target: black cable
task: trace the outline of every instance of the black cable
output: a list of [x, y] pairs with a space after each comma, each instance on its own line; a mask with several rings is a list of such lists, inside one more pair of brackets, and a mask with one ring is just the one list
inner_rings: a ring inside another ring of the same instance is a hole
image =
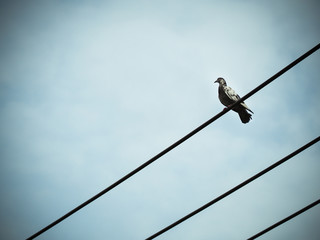
[[228, 191], [216, 198], [199, 208], [180, 219], [168, 226], [149, 237], [145, 239], [148, 240], [153, 239], [156, 237], [160, 235], [188, 219], [212, 205], [216, 203], [234, 192], [238, 190], [249, 183], [260, 177], [266, 173], [270, 171], [288, 160], [299, 153], [311, 146], [320, 140], [320, 136], [298, 149], [293, 152], [277, 162], [265, 169], [255, 175]]
[[270, 78], [233, 104], [213, 117], [173, 144], [149, 160], [120, 179], [94, 196], [89, 199], [72, 210], [50, 224], [28, 238], [26, 240], [32, 239], [38, 236], [51, 228], [67, 218], [84, 207], [100, 197], [114, 188], [152, 163], [176, 147], [200, 131], [219, 118], [239, 104], [257, 92], [280, 76], [300, 62], [309, 56], [320, 48], [320, 43], [301, 56]]
[[306, 211], [320, 203], [320, 199], [318, 199], [318, 200], [312, 203], [300, 210], [287, 217], [280, 221], [267, 228], [264, 230], [249, 238], [247, 239], [250, 240], [255, 239], [266, 233], [276, 227], [286, 222], [302, 213]]

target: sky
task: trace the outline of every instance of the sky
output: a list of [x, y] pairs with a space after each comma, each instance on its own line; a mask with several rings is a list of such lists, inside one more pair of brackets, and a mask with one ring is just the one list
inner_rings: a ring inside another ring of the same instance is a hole
[[[224, 106], [218, 101], [216, 79], [222, 76], [239, 95], [243, 96], [320, 42], [319, 1], [306, 0], [216, 1], [203, 0], [108, 1], [55, 1], [41, 0], [19, 1], [13, 0], [0, 2], [0, 164], [1, 199], [0, 204], [0, 238], [10, 240], [27, 238], [107, 187], [221, 111]], [[320, 56], [318, 51], [247, 100], [246, 104], [255, 112], [249, 124], [242, 124], [237, 114], [231, 111], [185, 142], [116, 188], [41, 235], [36, 239], [144, 239], [198, 208], [319, 136]], [[320, 195], [319, 157], [320, 147], [318, 143], [221, 201], [160, 236], [156, 239], [246, 239], [318, 199]], [[259, 239], [320, 239], [320, 205], [304, 213], [264, 235]]]

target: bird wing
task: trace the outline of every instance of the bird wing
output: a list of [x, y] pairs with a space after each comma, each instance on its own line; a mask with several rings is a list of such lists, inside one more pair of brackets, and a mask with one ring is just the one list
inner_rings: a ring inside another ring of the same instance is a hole
[[248, 107], [244, 102], [241, 102], [240, 105], [242, 105], [244, 108], [252, 113], [254, 112], [250, 109]]
[[[231, 87], [227, 86], [225, 86], [224, 91], [229, 98], [231, 100], [235, 102], [239, 100], [240, 98], [240, 97]], [[241, 105], [246, 109], [252, 113], [254, 112], [252, 111], [251, 111], [247, 105], [243, 102], [241, 102], [240, 105]]]
[[228, 86], [225, 86], [224, 89], [225, 94], [229, 97], [229, 99], [235, 102], [240, 99], [240, 97], [233, 89]]

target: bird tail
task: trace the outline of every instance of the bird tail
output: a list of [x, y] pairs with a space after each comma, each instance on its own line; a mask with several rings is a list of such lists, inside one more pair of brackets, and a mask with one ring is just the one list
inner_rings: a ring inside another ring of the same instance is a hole
[[251, 116], [253, 116], [249, 113], [248, 112], [246, 109], [240, 109], [242, 110], [238, 111], [239, 116], [242, 122], [243, 124], [244, 122], [244, 124], [249, 122], [251, 120]]

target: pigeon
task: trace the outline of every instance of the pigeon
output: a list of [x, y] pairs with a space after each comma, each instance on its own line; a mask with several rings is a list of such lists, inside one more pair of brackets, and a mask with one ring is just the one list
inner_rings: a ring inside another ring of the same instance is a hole
[[[240, 97], [233, 89], [228, 86], [227, 86], [226, 82], [223, 78], [219, 77], [215, 82], [215, 83], [219, 83], [218, 94], [219, 99], [222, 104], [228, 107], [240, 99]], [[238, 113], [241, 120], [244, 124], [249, 122], [251, 120], [251, 116], [252, 116], [249, 112], [253, 113], [244, 102], [241, 102], [241, 103], [234, 107], [232, 110]]]

